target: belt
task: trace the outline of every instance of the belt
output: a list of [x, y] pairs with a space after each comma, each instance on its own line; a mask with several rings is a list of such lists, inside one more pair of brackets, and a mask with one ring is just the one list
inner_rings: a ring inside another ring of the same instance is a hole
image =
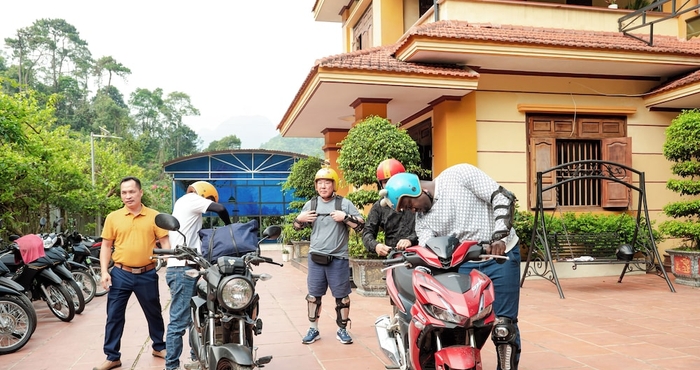
[[120, 263], [114, 263], [114, 267], [116, 267], [123, 270], [133, 274], [140, 274], [154, 269], [155, 267], [155, 263], [152, 263], [148, 265], [140, 267], [132, 267], [123, 265]]

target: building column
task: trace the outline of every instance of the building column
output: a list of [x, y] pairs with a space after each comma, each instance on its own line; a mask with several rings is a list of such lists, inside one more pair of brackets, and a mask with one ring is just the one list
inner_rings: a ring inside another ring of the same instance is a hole
[[467, 163], [477, 166], [477, 141], [476, 104], [475, 93], [471, 93], [462, 97], [456, 96], [443, 96], [430, 103], [433, 108], [432, 122], [433, 126], [432, 138], [433, 158], [433, 177], [437, 176], [445, 169], [453, 165], [461, 163]]
[[[340, 147], [339, 143], [346, 137], [349, 130], [345, 129], [339, 129], [327, 128], [322, 131], [324, 138], [324, 146], [322, 147], [326, 160], [330, 163], [330, 167], [334, 169], [339, 176], [339, 180], [343, 180], [343, 173], [337, 168], [338, 151]], [[336, 190], [337, 193], [344, 196], [348, 194], [348, 186], [342, 187], [338, 186]]]
[[379, 98], [359, 98], [349, 105], [355, 110], [355, 122], [353, 126], [369, 116], [375, 115], [383, 118], [387, 118], [387, 109], [388, 103], [393, 99]]

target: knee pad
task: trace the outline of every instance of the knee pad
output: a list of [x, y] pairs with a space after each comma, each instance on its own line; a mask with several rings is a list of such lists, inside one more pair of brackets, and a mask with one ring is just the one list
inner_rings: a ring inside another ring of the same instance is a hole
[[321, 309], [321, 297], [315, 297], [307, 294], [306, 298], [308, 307], [308, 317], [310, 322], [314, 322], [320, 317]]
[[497, 317], [492, 333], [492, 340], [496, 348], [499, 368], [503, 370], [517, 370], [519, 358], [520, 349], [516, 341], [517, 335], [517, 328], [515, 324], [517, 322], [507, 317]]
[[349, 296], [346, 296], [342, 298], [336, 298], [336, 308], [335, 308], [337, 316], [336, 322], [339, 328], [346, 328], [349, 321], [350, 321], [349, 316], [350, 300]]

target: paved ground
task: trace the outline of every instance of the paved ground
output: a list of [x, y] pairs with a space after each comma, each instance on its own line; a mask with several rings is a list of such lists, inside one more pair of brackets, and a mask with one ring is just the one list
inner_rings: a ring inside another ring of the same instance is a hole
[[[563, 279], [561, 284], [567, 299], [560, 299], [553, 284], [538, 278], [528, 279], [521, 293], [520, 325], [524, 342], [520, 370], [575, 369], [621, 370], [674, 369], [683, 370], [700, 368], [700, 289], [676, 285], [677, 293], [671, 293], [663, 279], [653, 275], [628, 275], [622, 284], [617, 283], [617, 277], [604, 277]], [[354, 345], [342, 345], [335, 338], [335, 313], [330, 299], [326, 299], [320, 323], [321, 340], [311, 345], [303, 345], [300, 341], [308, 328], [305, 299], [305, 272], [286, 262], [285, 267], [263, 266], [256, 269], [258, 273], [264, 271], [273, 275], [273, 279], [257, 284], [261, 298], [261, 317], [264, 322], [263, 334], [256, 339], [259, 356], [273, 355], [274, 359], [265, 369], [296, 370], [384, 369], [384, 358], [378, 349], [373, 328], [374, 318], [391, 311], [387, 298], [368, 298], [353, 293], [351, 313]], [[29, 343], [16, 353], [0, 357], [0, 369], [90, 369], [104, 360], [103, 347], [106, 297], [97, 297], [70, 323], [61, 322], [51, 314], [43, 302], [34, 302], [39, 316], [38, 327]], [[143, 314], [133, 298], [128, 307], [126, 328], [122, 342], [122, 369], [164, 369], [164, 360], [152, 357]], [[493, 346], [489, 341], [484, 349], [484, 369], [495, 369]], [[170, 293], [161, 277], [161, 300], [166, 313]], [[280, 251], [265, 251], [266, 255], [281, 261]]]

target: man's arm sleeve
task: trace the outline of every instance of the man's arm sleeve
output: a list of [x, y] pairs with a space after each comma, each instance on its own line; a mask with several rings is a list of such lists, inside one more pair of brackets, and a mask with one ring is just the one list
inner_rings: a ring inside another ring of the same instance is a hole
[[362, 237], [363, 243], [367, 250], [371, 252], [374, 252], [378, 243], [376, 240], [378, 233], [380, 218], [380, 213], [376, 207], [382, 207], [376, 203], [375, 203], [370, 210], [364, 228], [362, 232]]
[[207, 212], [213, 212], [217, 213], [220, 218], [221, 218], [225, 225], [227, 225], [231, 224], [231, 223], [228, 212], [224, 206], [218, 203], [213, 202], [207, 207]]

